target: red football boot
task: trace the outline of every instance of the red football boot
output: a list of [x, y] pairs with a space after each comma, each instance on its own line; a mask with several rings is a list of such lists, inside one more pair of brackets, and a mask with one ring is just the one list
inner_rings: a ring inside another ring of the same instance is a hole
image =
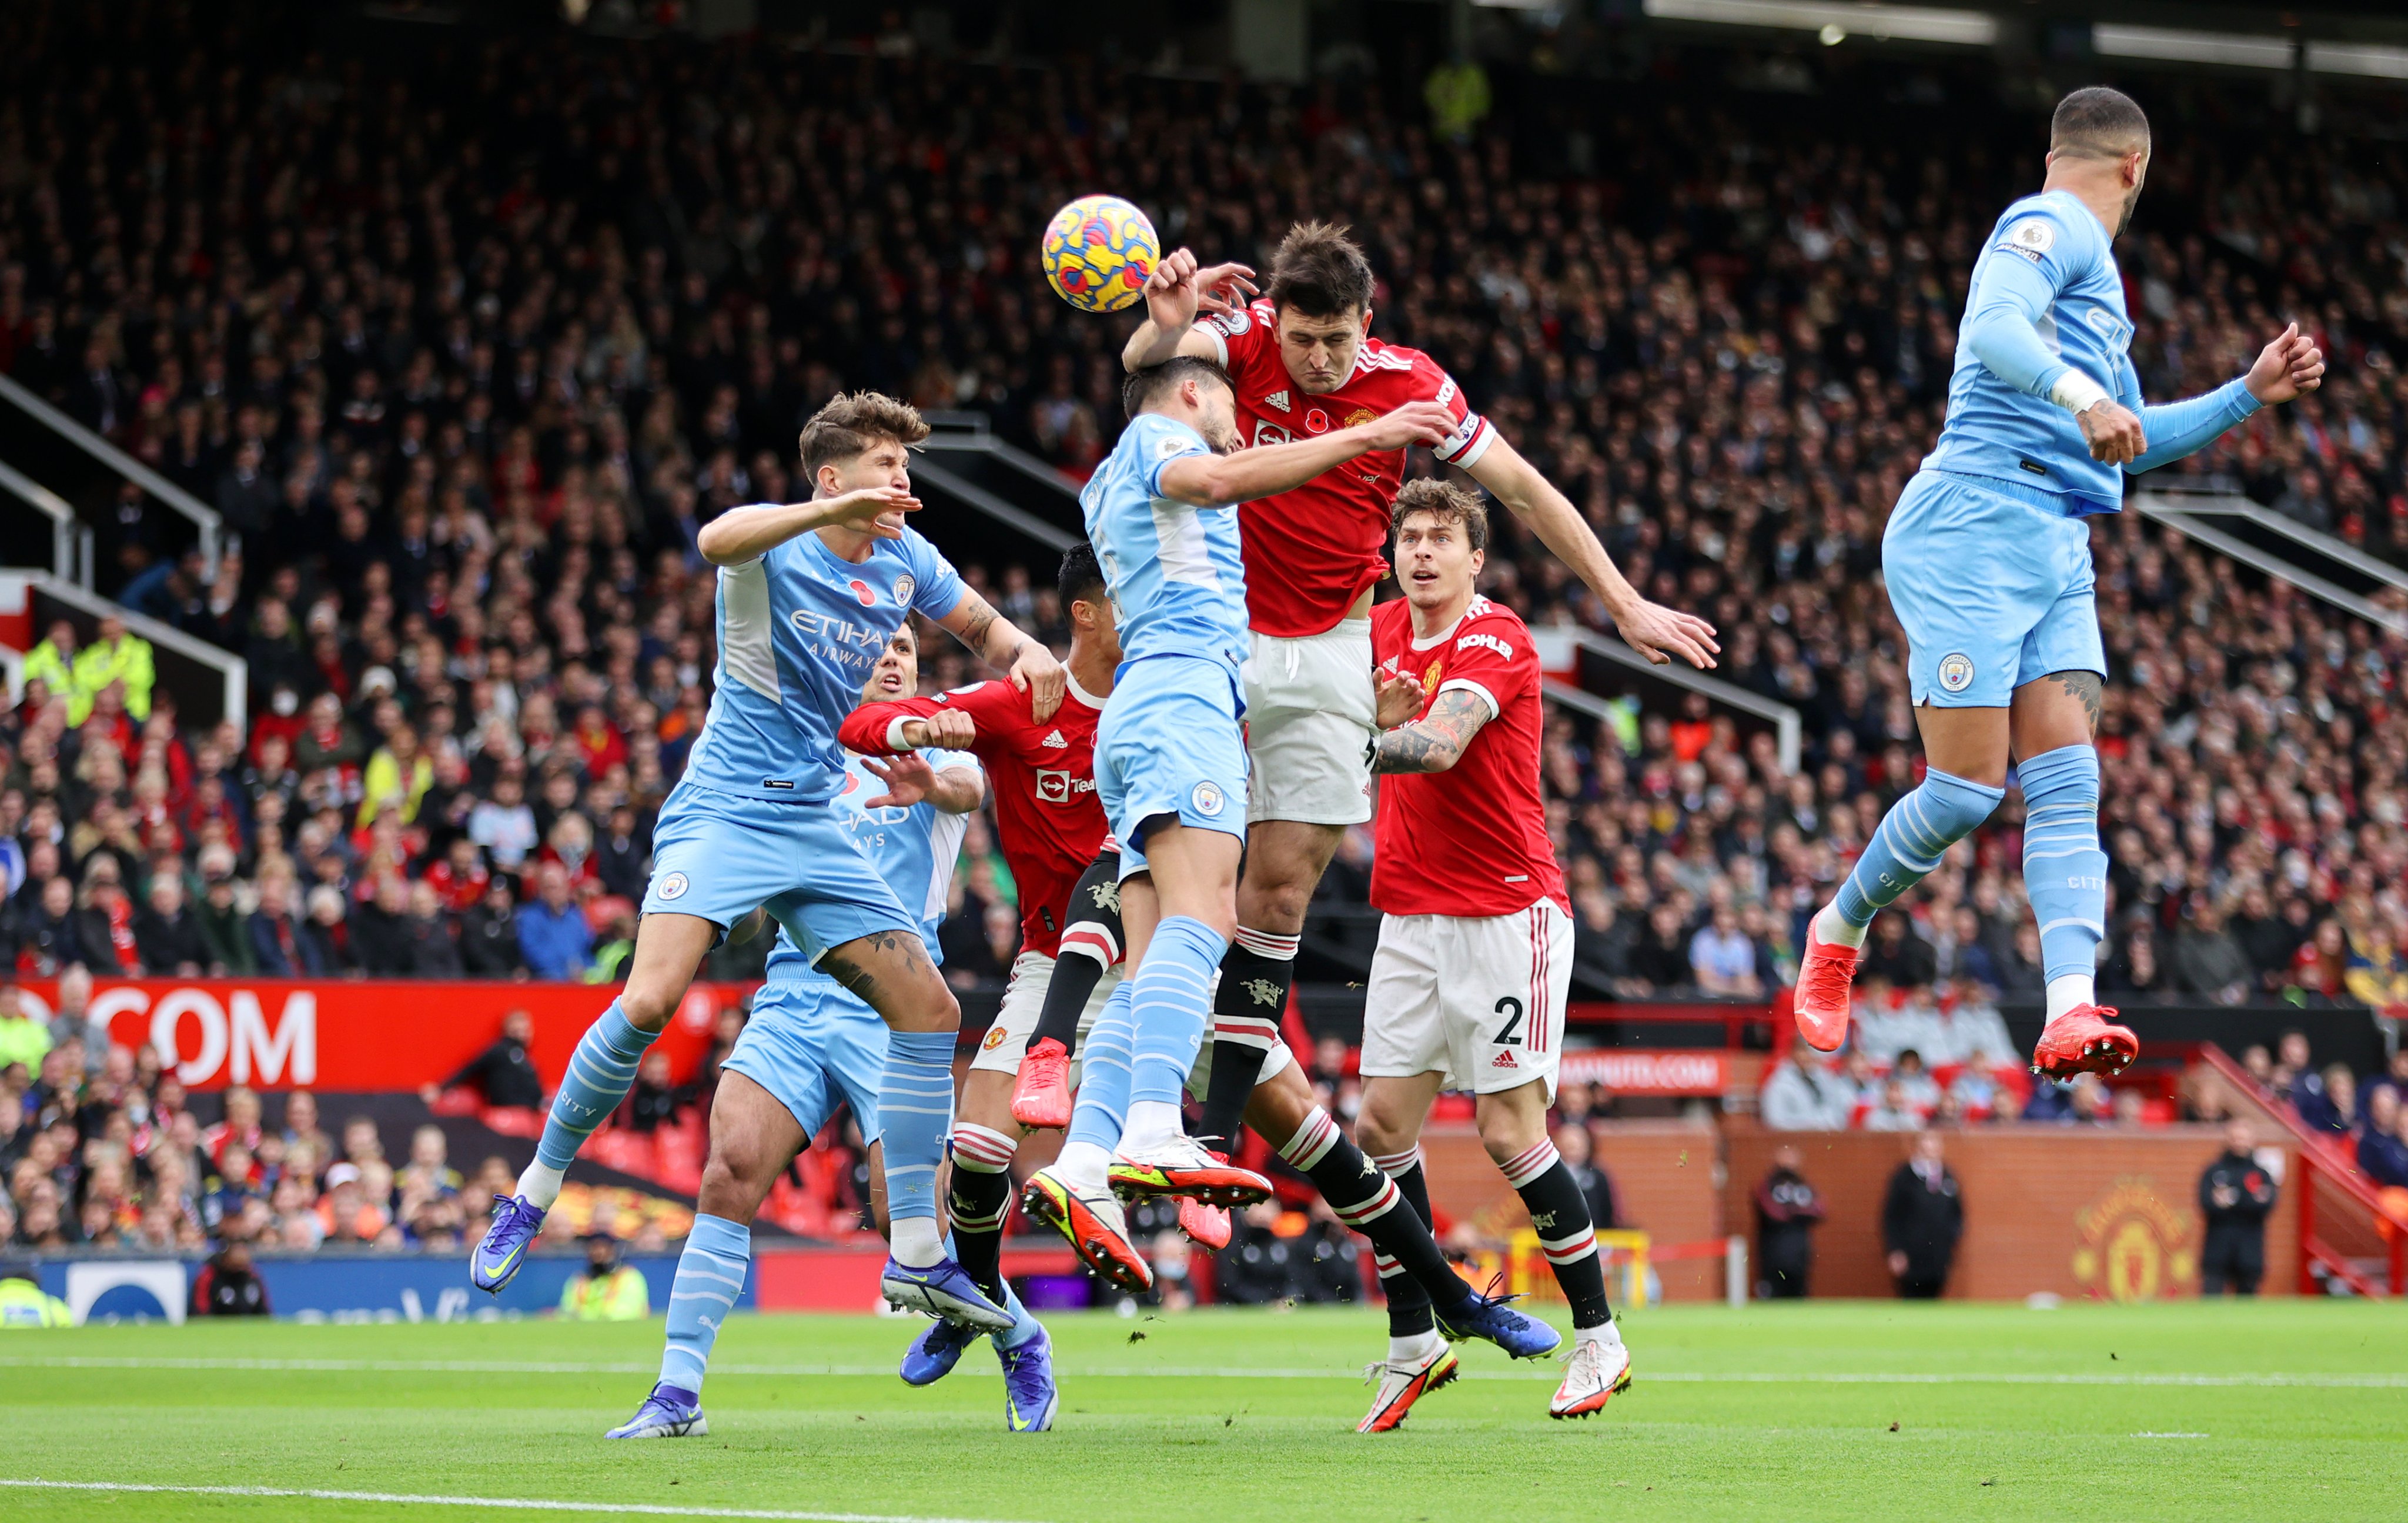
[[2131, 1029], [2113, 1022], [2118, 1011], [2093, 1003], [2081, 1005], [2048, 1024], [2036, 1046], [2032, 1061], [2033, 1071], [2052, 1080], [2069, 1080], [2086, 1071], [2112, 1077], [2137, 1058], [2139, 1043]]
[[1017, 1072], [1010, 1108], [1015, 1122], [1029, 1128], [1065, 1129], [1071, 1124], [1073, 1102], [1068, 1082], [1070, 1055], [1062, 1042], [1047, 1037], [1025, 1053]]
[[1815, 1050], [1836, 1052], [1847, 1036], [1851, 1013], [1850, 988], [1861, 950], [1828, 941], [1818, 934], [1819, 912], [1811, 919], [1794, 998], [1793, 1013], [1799, 1034]]

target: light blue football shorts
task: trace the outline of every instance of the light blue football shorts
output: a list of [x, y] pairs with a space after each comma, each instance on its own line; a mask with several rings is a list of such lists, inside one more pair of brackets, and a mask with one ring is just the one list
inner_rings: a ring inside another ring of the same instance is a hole
[[2063, 514], [2058, 496], [2012, 482], [1925, 468], [1910, 480], [1887, 523], [1882, 561], [1889, 601], [1910, 641], [1909, 672], [1913, 703], [1944, 707], [2008, 707], [2014, 688], [2058, 671], [2107, 673], [2097, 613], [2088, 518]]
[[643, 913], [670, 912], [699, 916], [727, 929], [765, 904], [814, 966], [829, 949], [879, 931], [921, 931], [837, 815], [835, 802], [788, 802], [753, 799], [688, 783], [673, 789], [655, 827], [653, 867], [642, 907]]
[[807, 1139], [817, 1135], [841, 1102], [851, 1107], [866, 1145], [881, 1135], [877, 1099], [888, 1052], [888, 1028], [871, 1008], [832, 980], [809, 974], [774, 980], [755, 993], [750, 1019], [724, 1066], [760, 1085], [793, 1114]]
[[1148, 870], [1140, 837], [1143, 821], [1174, 813], [1180, 824], [1245, 837], [1249, 769], [1241, 724], [1243, 706], [1236, 677], [1223, 662], [1204, 657], [1154, 656], [1123, 665], [1098, 726], [1094, 754], [1098, 796], [1121, 848], [1121, 878]]

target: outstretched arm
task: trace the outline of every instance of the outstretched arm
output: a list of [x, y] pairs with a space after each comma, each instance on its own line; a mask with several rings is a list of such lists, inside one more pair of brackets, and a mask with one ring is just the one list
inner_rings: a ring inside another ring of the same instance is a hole
[[904, 513], [919, 510], [920, 501], [906, 489], [877, 487], [796, 504], [747, 506], [731, 509], [701, 527], [696, 538], [697, 551], [715, 566], [739, 566], [802, 534], [840, 524], [860, 528], [878, 539], [901, 539]]
[[1698, 668], [1712, 668], [1718, 650], [1713, 625], [1696, 616], [1646, 601], [1618, 570], [1585, 521], [1557, 489], [1499, 435], [1468, 469], [1474, 480], [1515, 513], [1603, 602], [1626, 641], [1655, 664], [1666, 664], [1676, 654]]
[[2172, 403], [2143, 407], [2140, 411], [2151, 445], [2125, 467], [2127, 473], [2137, 474], [2194, 453], [2265, 405], [2284, 403], [2319, 386], [2325, 367], [2323, 352], [2293, 323], [2263, 350], [2248, 372], [2211, 393]]
[[1455, 424], [1445, 405], [1433, 401], [1409, 402], [1371, 423], [1287, 443], [1238, 450], [1226, 455], [1198, 453], [1174, 458], [1160, 468], [1155, 487], [1161, 496], [1198, 508], [1220, 508], [1269, 496], [1299, 486], [1330, 469], [1369, 452], [1400, 449], [1412, 444], [1436, 445]]
[[978, 593], [966, 589], [954, 608], [937, 622], [996, 669], [1005, 670], [1014, 688], [1030, 693], [1032, 717], [1040, 722], [1052, 718], [1067, 689], [1067, 672], [1047, 649], [996, 612]]
[[887, 785], [887, 793], [863, 802], [862, 808], [910, 807], [924, 800], [942, 813], [965, 814], [981, 808], [986, 796], [983, 773], [972, 766], [951, 766], [939, 771], [922, 755], [911, 754], [886, 758], [864, 757], [864, 766]]
[[1454, 767], [1493, 711], [1479, 693], [1459, 688], [1441, 691], [1423, 718], [1383, 732], [1374, 743], [1372, 769], [1375, 773], [1441, 772]]

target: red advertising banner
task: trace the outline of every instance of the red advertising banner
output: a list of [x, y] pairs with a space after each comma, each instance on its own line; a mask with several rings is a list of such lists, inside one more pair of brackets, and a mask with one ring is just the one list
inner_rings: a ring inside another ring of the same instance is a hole
[[1763, 1066], [1763, 1055], [1713, 1050], [1617, 1049], [1569, 1049], [1560, 1056], [1559, 1081], [1596, 1084], [1616, 1094], [1652, 1096], [1720, 1096], [1732, 1088], [1737, 1078], [1752, 1085]]
[[[524, 1010], [534, 1021], [533, 1056], [548, 1085], [557, 1083], [579, 1039], [616, 993], [616, 986], [547, 983], [307, 980], [96, 980], [89, 1010], [108, 1024], [113, 1041], [132, 1047], [150, 1043], [176, 1055], [178, 1077], [191, 1089], [218, 1089], [236, 1083], [266, 1089], [315, 1088], [335, 1091], [411, 1090], [445, 1080], [498, 1037], [506, 1014]], [[751, 985], [696, 984], [658, 1043], [681, 1081], [693, 1073], [705, 1055], [719, 1011], [739, 1001]], [[27, 1012], [47, 1021], [57, 1000], [55, 980], [30, 980], [21, 985]]]

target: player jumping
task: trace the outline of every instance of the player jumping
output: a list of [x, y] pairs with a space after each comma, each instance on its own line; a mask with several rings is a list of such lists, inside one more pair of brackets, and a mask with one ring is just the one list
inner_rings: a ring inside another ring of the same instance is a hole
[[697, 547], [719, 568], [716, 686], [705, 728], [658, 821], [654, 861], [628, 981], [574, 1053], [531, 1163], [471, 1257], [472, 1283], [496, 1292], [517, 1273], [578, 1148], [625, 1095], [643, 1055], [681, 1001], [702, 958], [727, 927], [765, 905], [808, 958], [875, 1009], [892, 1032], [879, 1096], [893, 1245], [881, 1287], [889, 1301], [1001, 1332], [1014, 1321], [947, 1257], [937, 1228], [935, 1181], [953, 1100], [952, 1062], [959, 1009], [922, 942], [919, 915], [906, 911], [862, 854], [834, 804], [847, 771], [835, 735], [888, 641], [912, 611], [925, 614], [1035, 695], [1040, 714], [1057, 706], [1067, 679], [1053, 655], [996, 614], [902, 517], [919, 507], [909, 483], [909, 449], [928, 432], [915, 409], [867, 392], [833, 398], [802, 430], [798, 449], [815, 495], [808, 503], [735, 508], [702, 527]]
[[[1440, 1087], [1473, 1090], [1483, 1145], [1522, 1199], [1573, 1315], [1574, 1347], [1550, 1411], [1556, 1418], [1590, 1415], [1630, 1383], [1630, 1360], [1612, 1321], [1586, 1200], [1547, 1134], [1572, 960], [1573, 928], [1541, 795], [1541, 673], [1529, 632], [1513, 611], [1475, 594], [1489, 528], [1484, 508], [1469, 491], [1434, 480], [1407, 485], [1394, 506], [1396, 566], [1407, 595], [1372, 614], [1383, 732], [1371, 765], [1382, 775], [1370, 900], [1384, 913], [1367, 992], [1361, 1070], [1366, 1083], [1357, 1133], [1362, 1147], [1427, 1213], [1417, 1139]], [[1448, 1357], [1412, 1281], [1381, 1262], [1393, 1329], [1373, 1420]]]
[[1441, 439], [1454, 422], [1441, 403], [1413, 402], [1304, 441], [1240, 450], [1230, 379], [1211, 361], [1183, 357], [1138, 370], [1125, 388], [1130, 424], [1082, 495], [1086, 525], [1115, 604], [1126, 660], [1096, 735], [1097, 789], [1122, 849], [1122, 916], [1132, 976], [1113, 992], [1082, 1054], [1085, 1069], [1068, 1141], [1056, 1163], [1033, 1174], [1024, 1200], [1031, 1214], [1059, 1228], [1096, 1272], [1133, 1290], [1151, 1285], [1151, 1269], [1129, 1240], [1115, 1186], [1132, 1194], [1195, 1195], [1226, 1205], [1267, 1196], [1268, 1182], [1211, 1155], [1184, 1133], [1179, 1103], [1209, 1018], [1211, 984], [1236, 926], [1235, 888], [1243, 841], [1240, 804], [1247, 785], [1240, 669], [1246, 664], [1245, 584], [1232, 505], [1288, 489], [1368, 453]]
[[[1004, 1297], [998, 1258], [1010, 1184], [1009, 1169], [1025, 1122], [1010, 1110], [1014, 1070], [1049, 1019], [1056, 1024], [1051, 1049], [1068, 1071], [1112, 988], [1122, 936], [1117, 851], [1109, 841], [1092, 771], [1095, 725], [1123, 654], [1095, 553], [1083, 545], [1066, 553], [1056, 582], [1070, 629], [1068, 697], [1051, 724], [1030, 721], [1027, 697], [996, 682], [931, 697], [864, 704], [839, 732], [848, 749], [875, 754], [938, 743], [969, 750], [984, 761], [994, 781], [998, 842], [1024, 897], [1023, 941], [1001, 1008], [974, 1057], [957, 1109], [948, 1203], [957, 1260], [995, 1300]], [[1307, 1175], [1340, 1218], [1369, 1238], [1389, 1275], [1411, 1277], [1422, 1332], [1438, 1323], [1455, 1338], [1484, 1338], [1516, 1358], [1544, 1357], [1560, 1343], [1554, 1329], [1473, 1290], [1446, 1261], [1425, 1217], [1405, 1207], [1398, 1186], [1369, 1163], [1317, 1103], [1301, 1068], [1279, 1042], [1264, 1063], [1244, 1119]], [[976, 1333], [940, 1320], [920, 1333], [902, 1363], [905, 1380], [924, 1386], [950, 1372]], [[1426, 1361], [1365, 1421], [1366, 1431], [1394, 1428], [1419, 1396], [1454, 1377], [1453, 1356]], [[1182, 1198], [1182, 1224], [1208, 1248], [1227, 1245], [1227, 1213], [1193, 1215]], [[1189, 1077], [1188, 1091], [1199, 1096], [1210, 1081], [1208, 1055]], [[1071, 887], [1064, 885], [1100, 841], [1104, 851]]]
[[[1376, 730], [1369, 611], [1405, 456], [1398, 446], [1352, 458], [1287, 492], [1240, 505], [1252, 660], [1246, 667], [1247, 746], [1254, 775], [1237, 928], [1215, 1000], [1213, 1080], [1200, 1131], [1210, 1148], [1226, 1153], [1286, 1002], [1307, 904], [1347, 827], [1371, 818], [1368, 754]], [[1309, 222], [1290, 229], [1274, 258], [1266, 298], [1242, 307], [1225, 294], [1253, 290], [1243, 265], [1200, 269], [1185, 249], [1165, 257], [1145, 287], [1148, 315], [1125, 343], [1123, 364], [1133, 371], [1179, 354], [1220, 363], [1235, 383], [1240, 438], [1255, 446], [1323, 437], [1416, 400], [1444, 408], [1448, 420], [1434, 450], [1505, 503], [1602, 601], [1625, 639], [1653, 661], [1713, 665], [1713, 628], [1702, 620], [1647, 602], [1619, 573], [1573, 506], [1470, 408], [1456, 382], [1426, 355], [1369, 336], [1375, 275], [1343, 228]]]
[[2105, 670], [2086, 517], [2120, 510], [2125, 479], [2192, 453], [2266, 404], [2286, 402], [2320, 384], [2324, 356], [2294, 323], [2264, 349], [2245, 374], [2200, 397], [2145, 407], [2128, 351], [2133, 331], [2111, 244], [2128, 225], [2152, 155], [2148, 121], [2122, 93], [2096, 87], [2073, 92], [2055, 110], [2043, 190], [2006, 209], [1973, 268], [1942, 438], [1902, 493], [1885, 531], [1884, 566], [1890, 602], [1910, 640], [1910, 686], [1928, 767], [1922, 783], [1889, 810], [1835, 898], [1811, 922], [1794, 1002], [1800, 1034], [1819, 1050], [1836, 1050], [1848, 1031], [1851, 981], [1870, 922], [1987, 818], [2003, 797], [2011, 754], [2025, 798], [2024, 872], [2043, 950], [2047, 1021], [2032, 1061], [2050, 1079], [2119, 1071], [2138, 1055], [2138, 1039], [2094, 1000], [2096, 950], [2104, 934], [2107, 862], [2096, 829], [2101, 775], [2094, 746]]
[[[713, 1343], [750, 1270], [750, 1223], [781, 1174], [842, 1103], [850, 1107], [868, 1150], [872, 1214], [882, 1231], [887, 1227], [878, 1099], [889, 1043], [887, 1029], [873, 1011], [831, 978], [814, 970], [781, 928], [745, 1029], [724, 1065], [710, 1112], [710, 1142], [694, 1225], [681, 1253], [667, 1309], [667, 1339], [658, 1382], [632, 1419], [608, 1435], [617, 1440], [708, 1434], [699, 1398]], [[851, 760], [838, 801], [838, 815], [905, 906], [921, 913], [922, 940], [932, 949], [967, 818], [985, 799], [985, 779], [969, 755], [937, 750], [908, 758]], [[993, 1335], [1005, 1377], [1007, 1427], [1016, 1432], [1048, 1429], [1057, 1403], [1046, 1334], [1004, 1286], [981, 1287], [1015, 1315], [1011, 1329]], [[917, 682], [917, 641], [908, 625], [895, 632], [873, 671], [864, 700], [909, 697]], [[931, 1329], [957, 1327], [939, 1318]]]

